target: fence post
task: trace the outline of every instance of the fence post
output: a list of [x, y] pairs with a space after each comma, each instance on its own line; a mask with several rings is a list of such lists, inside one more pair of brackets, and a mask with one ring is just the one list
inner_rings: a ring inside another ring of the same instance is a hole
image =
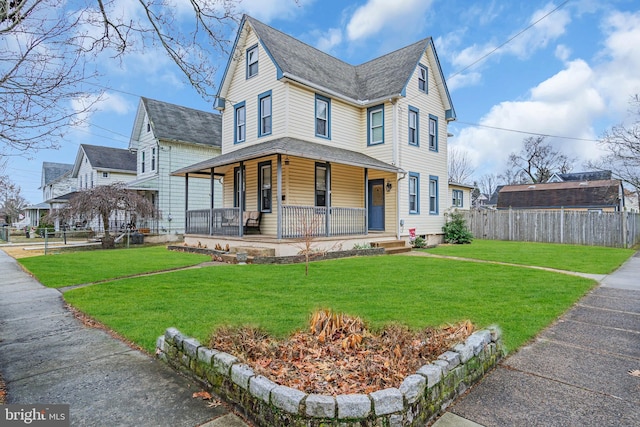
[[627, 248], [631, 247], [629, 244], [629, 240], [627, 234], [627, 217], [626, 212], [622, 211], [620, 211], [620, 213], [622, 221], [622, 246], [623, 248]]
[[560, 242], [561, 244], [564, 243], [564, 206], [562, 206], [561, 209], [561, 213], [560, 232]]
[[509, 241], [512, 241], [513, 239], [512, 231], [513, 223], [513, 211], [511, 206], [509, 207], [508, 224], [508, 231]]

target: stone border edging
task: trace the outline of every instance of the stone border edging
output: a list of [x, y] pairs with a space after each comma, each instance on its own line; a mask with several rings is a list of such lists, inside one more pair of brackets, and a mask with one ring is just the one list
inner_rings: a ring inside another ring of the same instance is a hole
[[[368, 249], [355, 249], [327, 252], [323, 254], [313, 254], [310, 258], [311, 261], [317, 261], [343, 258], [347, 257], [381, 255], [385, 254], [384, 248], [370, 248]], [[250, 257], [250, 263], [255, 264], [289, 264], [305, 262], [305, 255], [292, 255], [290, 256], [254, 256]], [[223, 251], [219, 251], [214, 249], [185, 246], [170, 245], [166, 248], [169, 250], [219, 256], [227, 255], [228, 253]]]
[[177, 370], [195, 379], [208, 389], [239, 408], [246, 416], [262, 426], [303, 426], [307, 427], [334, 426], [346, 427], [379, 426], [423, 426], [443, 411], [458, 396], [496, 365], [505, 353], [498, 327], [476, 332], [461, 343], [439, 356], [437, 360], [421, 367], [416, 373], [405, 378], [399, 388], [389, 388], [366, 394], [351, 394], [334, 396], [315, 394], [308, 394], [296, 389], [279, 385], [263, 376], [255, 374], [251, 368], [230, 354], [202, 346], [198, 340], [183, 335], [175, 328], [168, 328], [163, 336], [159, 337], [156, 344], [158, 357]]

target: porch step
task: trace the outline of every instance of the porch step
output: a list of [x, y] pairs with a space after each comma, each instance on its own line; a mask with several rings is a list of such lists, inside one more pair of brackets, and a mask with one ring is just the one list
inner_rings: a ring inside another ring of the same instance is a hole
[[372, 242], [371, 247], [384, 248], [386, 254], [391, 254], [407, 252], [411, 251], [411, 247], [406, 246], [405, 240], [391, 240], [389, 241]]

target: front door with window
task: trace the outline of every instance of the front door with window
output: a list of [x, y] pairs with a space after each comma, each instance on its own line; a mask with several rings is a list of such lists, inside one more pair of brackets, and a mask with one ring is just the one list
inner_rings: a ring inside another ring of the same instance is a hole
[[372, 180], [368, 182], [368, 229], [374, 231], [384, 231], [384, 213], [385, 209], [384, 180], [380, 179], [378, 180]]

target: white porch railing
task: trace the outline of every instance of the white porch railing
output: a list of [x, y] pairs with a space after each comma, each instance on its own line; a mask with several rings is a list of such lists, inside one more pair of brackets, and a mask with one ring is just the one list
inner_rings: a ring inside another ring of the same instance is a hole
[[[297, 238], [327, 236], [354, 235], [363, 235], [367, 233], [366, 220], [366, 208], [344, 208], [332, 207], [328, 209], [328, 219], [326, 207], [301, 206], [282, 206], [282, 216], [281, 220], [282, 238]], [[187, 211], [186, 222], [186, 234], [196, 234], [226, 236], [239, 236], [241, 231], [241, 216], [239, 208], [220, 208], [216, 209], [191, 210]]]
[[328, 208], [328, 213], [329, 217], [327, 222], [327, 207], [295, 206], [286, 205], [282, 207], [282, 238], [297, 238], [327, 236], [350, 235], [362, 235], [366, 234], [366, 209], [362, 208], [344, 208], [332, 207]]

